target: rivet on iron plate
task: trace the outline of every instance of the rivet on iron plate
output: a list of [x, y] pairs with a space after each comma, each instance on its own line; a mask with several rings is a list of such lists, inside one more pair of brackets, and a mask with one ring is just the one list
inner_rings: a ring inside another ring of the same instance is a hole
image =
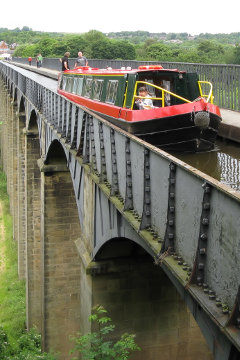
[[210, 206], [210, 203], [205, 203], [203, 206], [203, 207], [205, 210], [209, 210]]
[[216, 295], [214, 294], [209, 294], [209, 299], [211, 300], [215, 300], [216, 299]]
[[204, 225], [208, 225], [209, 223], [209, 219], [207, 218], [203, 218], [202, 221], [203, 226]]
[[200, 240], [207, 240], [207, 235], [208, 234], [205, 233], [201, 234], [200, 238], [202, 239]]

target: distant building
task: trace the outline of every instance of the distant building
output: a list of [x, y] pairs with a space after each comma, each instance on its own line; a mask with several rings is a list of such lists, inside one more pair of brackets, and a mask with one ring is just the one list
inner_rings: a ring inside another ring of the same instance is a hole
[[170, 43], [179, 44], [183, 43], [183, 41], [178, 39], [174, 39], [170, 40], [166, 40], [165, 43]]
[[14, 44], [9, 45], [9, 47], [11, 50], [15, 50], [18, 45], [17, 43], [12, 43]]
[[8, 53], [10, 49], [9, 48], [7, 44], [3, 41], [0, 41], [0, 53]]

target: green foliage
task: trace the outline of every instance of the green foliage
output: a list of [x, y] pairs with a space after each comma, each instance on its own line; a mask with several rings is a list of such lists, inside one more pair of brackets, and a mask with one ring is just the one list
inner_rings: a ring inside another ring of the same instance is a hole
[[3, 223], [5, 231], [5, 237], [0, 243], [0, 252], [5, 255], [4, 260], [4, 267], [0, 273], [0, 315], [1, 325], [8, 335], [9, 343], [10, 341], [14, 347], [16, 341], [21, 335], [25, 325], [25, 286], [24, 281], [20, 281], [18, 278], [17, 245], [13, 240], [12, 229], [13, 228], [12, 221], [9, 211], [9, 199], [7, 194], [6, 177], [0, 168], [0, 201], [3, 208], [3, 212], [1, 220]]
[[41, 353], [40, 342], [40, 336], [34, 328], [27, 332], [25, 330], [25, 285], [24, 281], [19, 281], [18, 276], [17, 245], [13, 240], [12, 227], [12, 218], [9, 212], [9, 199], [7, 193], [7, 187], [6, 176], [0, 167], [0, 204], [3, 209], [0, 220], [4, 226], [4, 238], [1, 238], [0, 244], [1, 264], [0, 278], [0, 360], [55, 360], [56, 358], [50, 354]]
[[4, 40], [7, 44], [17, 43], [18, 46], [13, 56], [29, 57], [30, 56], [34, 57], [40, 52], [45, 57], [62, 57], [66, 51], [70, 51], [70, 58], [76, 58], [79, 50], [89, 59], [109, 59], [165, 61], [219, 64], [229, 63], [240, 64], [239, 53], [240, 33], [220, 34], [200, 34], [193, 37], [189, 34], [185, 32], [181, 33], [151, 33], [147, 31], [131, 31], [113, 32], [106, 34], [96, 30], [91, 30], [87, 33], [81, 34], [49, 33], [33, 31], [25, 25], [22, 29], [18, 28], [11, 30], [4, 28], [0, 28], [0, 40]]
[[172, 49], [168, 46], [162, 43], [158, 43], [160, 42], [149, 45], [146, 49], [146, 53], [147, 59], [154, 59], [158, 61], [171, 61], [172, 57], [173, 59], [173, 54]]
[[7, 335], [2, 327], [0, 327], [0, 358], [2, 359], [8, 351], [9, 344], [8, 340], [8, 336]]
[[[106, 315], [107, 311], [101, 306], [97, 306], [93, 311], [93, 314], [89, 318], [89, 320], [96, 329], [96, 331], [80, 336], [80, 334], [76, 337], [72, 337], [72, 340], [76, 342], [72, 353], [77, 352], [82, 353], [82, 360], [125, 360], [129, 359], [130, 354], [134, 351], [141, 350], [135, 342], [135, 335], [123, 334], [120, 339], [114, 342], [113, 336], [112, 334], [116, 326], [111, 323], [111, 318]], [[74, 358], [71, 360], [75, 360], [78, 358]]]
[[14, 348], [11, 345], [8, 341], [8, 337], [3, 328], [0, 328], [0, 355], [1, 360], [37, 360], [35, 359], [42, 360], [56, 360], [56, 357], [54, 355], [41, 352], [41, 345], [40, 347], [41, 341], [40, 336], [35, 329], [32, 329], [28, 332], [23, 333], [18, 340], [18, 346]]
[[240, 46], [238, 43], [234, 49], [234, 54], [232, 62], [234, 64], [240, 64]]

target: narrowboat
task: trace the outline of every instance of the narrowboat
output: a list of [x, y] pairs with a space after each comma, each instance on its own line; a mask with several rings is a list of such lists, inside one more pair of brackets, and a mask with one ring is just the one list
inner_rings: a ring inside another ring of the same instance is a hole
[[[73, 70], [69, 70], [59, 73], [58, 92], [72, 101], [89, 109], [105, 119], [132, 134], [166, 151], [202, 152], [214, 149], [221, 117], [219, 107], [213, 104], [213, 97], [212, 84], [207, 81], [199, 81], [197, 73], [189, 73], [175, 69], [166, 69], [159, 65], [143, 65], [135, 69], [128, 68], [114, 69], [110, 68], [102, 69], [87, 67], [79, 67]], [[139, 107], [139, 102], [143, 103], [146, 99], [150, 100], [151, 106]], [[145, 88], [145, 93], [140, 91]]]

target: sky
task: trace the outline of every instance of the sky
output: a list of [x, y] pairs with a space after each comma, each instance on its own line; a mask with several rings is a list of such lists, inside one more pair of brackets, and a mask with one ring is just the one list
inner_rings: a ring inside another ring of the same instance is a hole
[[1, 11], [0, 26], [5, 28], [12, 29], [19, 27], [27, 26], [36, 31], [76, 33], [84, 33], [90, 30], [97, 30], [105, 33], [123, 31], [134, 31], [141, 30], [155, 33], [166, 32], [166, 33], [173, 32], [177, 33], [182, 32], [186, 32], [192, 35], [203, 33], [223, 33], [240, 32], [239, 17], [240, 4], [239, 0], [228, 0], [227, 2], [214, 0], [203, 1], [185, 0], [153, 0], [149, 1], [123, 0], [118, 1], [102, 0], [79, 1], [73, 0], [68, 1], [44, 0], [33, 1], [27, 0], [3, 0], [0, 7]]

